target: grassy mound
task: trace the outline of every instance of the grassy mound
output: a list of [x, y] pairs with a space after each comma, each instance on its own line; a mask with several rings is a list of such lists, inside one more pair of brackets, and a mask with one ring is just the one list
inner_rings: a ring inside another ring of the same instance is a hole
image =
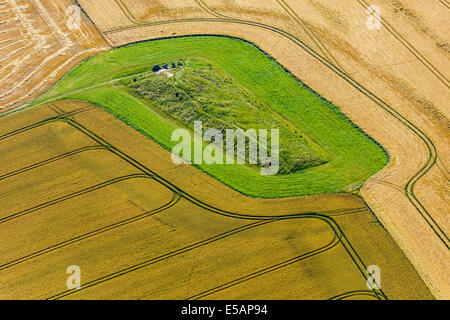
[[[279, 64], [252, 44], [241, 40], [212, 36], [198, 36], [150, 41], [125, 46], [85, 60], [70, 72], [34, 104], [65, 99], [76, 99], [88, 101], [101, 106], [168, 150], [177, 143], [170, 141], [172, 131], [184, 125], [189, 127], [190, 121], [199, 114], [200, 108], [207, 108], [202, 117], [215, 125], [221, 121], [228, 126], [277, 126], [280, 130], [280, 144], [284, 151], [285, 174], [274, 176], [261, 176], [257, 169], [244, 165], [198, 165], [200, 169], [233, 188], [245, 194], [260, 197], [276, 197], [341, 192], [358, 189], [368, 178], [386, 165], [389, 158], [381, 147], [357, 127], [331, 103], [326, 101], [289, 73]], [[175, 87], [193, 91], [196, 96], [191, 106], [185, 109], [188, 102], [174, 104], [170, 101], [177, 92], [166, 78], [162, 83], [150, 75], [152, 66], [178, 60], [193, 61], [186, 69], [185, 74], [190, 80], [196, 79], [196, 84], [183, 82], [180, 76], [174, 76], [172, 82], [179, 81]], [[151, 92], [163, 92], [168, 96], [161, 98], [151, 94]], [[225, 102], [226, 108], [221, 107]]]
[[[123, 80], [124, 84], [131, 89], [131, 93], [145, 100], [149, 105], [154, 106], [172, 117], [188, 128], [194, 130], [194, 121], [202, 121], [204, 130], [215, 128], [221, 130], [225, 137], [225, 130], [230, 128], [234, 129], [239, 128], [245, 131], [249, 129], [280, 129], [280, 174], [289, 174], [313, 166], [325, 163], [327, 159], [326, 153], [316, 144], [291, 123], [272, 110], [249, 91], [235, 83], [232, 78], [223, 71], [219, 71], [206, 61], [199, 59], [188, 60], [183, 68], [171, 68], [169, 73], [151, 74], [145, 74], [137, 78]], [[270, 153], [270, 143], [268, 147]]]

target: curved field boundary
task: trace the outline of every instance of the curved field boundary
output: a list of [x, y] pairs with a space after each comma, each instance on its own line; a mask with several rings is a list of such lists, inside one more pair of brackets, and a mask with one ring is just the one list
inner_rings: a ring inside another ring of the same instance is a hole
[[193, 296], [188, 297], [186, 300], [198, 300], [213, 294], [227, 289], [271, 272], [301, 261], [330, 250], [339, 244], [339, 241], [334, 234], [332, 241], [326, 245], [322, 247], [300, 255], [296, 257], [292, 258], [266, 268], [261, 269], [255, 272], [251, 273], [247, 275], [223, 284], [202, 292]]
[[417, 198], [414, 193], [414, 186], [435, 164], [437, 160], [437, 151], [436, 147], [432, 141], [425, 133], [383, 100], [377, 96], [349, 75], [315, 51], [305, 43], [295, 36], [279, 28], [256, 22], [231, 18], [217, 13], [209, 8], [200, 0], [194, 0], [204, 9], [217, 18], [194, 18], [169, 20], [161, 22], [149, 23], [136, 20], [128, 9], [121, 0], [115, 0], [123, 12], [127, 17], [135, 26], [119, 28], [104, 32], [106, 34], [143, 27], [186, 22], [220, 22], [233, 23], [247, 25], [265, 29], [278, 34], [290, 40], [303, 49], [310, 55], [323, 64], [375, 103], [384, 110], [390, 114], [408, 129], [422, 141], [428, 153], [428, 157], [426, 163], [413, 176], [408, 182], [404, 188], [404, 193], [408, 200], [412, 204], [439, 239], [449, 250], [450, 248], [450, 239], [424, 206]]
[[[287, 3], [283, 0], [273, 0], [280, 4], [285, 10], [302, 28], [308, 35], [312, 41], [316, 44], [325, 56], [329, 56], [328, 62], [333, 63], [341, 69], [345, 73], [350, 76], [347, 72], [332, 55], [325, 45], [321, 40], [308, 25], [305, 21], [303, 21]], [[439, 169], [443, 175], [447, 180], [450, 180], [448, 176], [448, 171], [439, 156], [437, 154], [437, 161], [441, 162], [437, 164]], [[426, 66], [426, 65], [420, 58], [416, 56], [422, 63]], [[414, 50], [418, 52], [412, 45], [410, 45]], [[198, 3], [204, 0], [196, 0]], [[437, 70], [434, 66], [429, 63], [433, 68]], [[391, 29], [397, 33], [394, 28]], [[403, 42], [401, 43], [408, 48]], [[393, 32], [387, 28], [389, 32]], [[356, 1], [361, 3], [359, 0]]]
[[169, 202], [158, 208], [133, 217], [103, 227], [78, 236], [32, 253], [17, 259], [11, 261], [0, 266], [0, 271], [4, 270], [47, 253], [49, 253], [61, 248], [71, 245], [80, 241], [103, 233], [138, 221], [149, 217], [162, 212], [176, 205], [180, 199], [179, 195], [173, 194], [172, 198]]
[[[391, 34], [411, 53], [439, 80], [449, 89], [449, 80], [430, 62], [412, 45], [402, 36], [382, 17], [376, 17], [382, 24], [390, 34]], [[308, 26], [284, 0], [273, 0], [278, 3], [279, 3], [295, 22], [300, 25], [310, 38], [318, 47], [326, 57], [328, 55], [330, 62], [338, 66], [341, 70], [345, 71], [344, 69], [329, 51], [323, 43]], [[355, 0], [367, 10], [370, 6], [365, 0]], [[198, 4], [202, 3], [204, 7], [206, 5], [202, 0], [195, 0]]]
[[376, 297], [373, 293], [372, 291], [368, 290], [354, 290], [356, 291], [352, 291], [337, 295], [333, 297], [328, 299], [329, 300], [344, 300], [351, 297], [356, 296], [365, 296]]
[[125, 180], [142, 178], [147, 179], [152, 177], [146, 174], [132, 174], [112, 179], [90, 187], [86, 188], [64, 196], [38, 205], [2, 218], [0, 218], [0, 224], [13, 220], [32, 213], [44, 208], [46, 208], [61, 202], [77, 197], [82, 195], [108, 186]]

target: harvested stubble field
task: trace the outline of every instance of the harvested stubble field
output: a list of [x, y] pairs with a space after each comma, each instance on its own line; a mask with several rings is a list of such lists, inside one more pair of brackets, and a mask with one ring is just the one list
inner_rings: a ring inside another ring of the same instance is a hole
[[81, 0], [80, 4], [111, 44], [117, 46], [137, 41], [167, 36], [197, 34], [218, 34], [236, 36], [253, 42], [267, 52], [311, 88], [339, 107], [355, 123], [387, 149], [390, 156], [390, 164], [366, 182], [361, 191], [364, 198], [413, 263], [436, 297], [447, 299], [450, 295], [449, 277], [448, 202], [449, 180], [448, 176], [449, 142], [448, 102], [450, 98], [448, 75], [449, 70], [448, 31], [449, 27], [448, 6], [445, 1], [426, 1], [376, 0], [369, 4], [381, 7], [381, 29], [370, 30], [366, 27], [368, 2], [363, 0], [345, 1], [307, 0], [230, 1], [222, 0], [184, 0], [182, 7], [175, 1], [104, 0], [100, 1]]
[[68, 26], [69, 14], [68, 7], [74, 5], [74, 1], [66, 0], [55, 1], [45, 0], [6, 0], [1, 2], [0, 13], [0, 113], [9, 110], [30, 101], [49, 87], [69, 70], [86, 57], [104, 51], [110, 47], [96, 28], [84, 15], [80, 16], [80, 24], [78, 29], [70, 30]]
[[[261, 299], [332, 298], [336, 299], [371, 298], [375, 299], [432, 298], [431, 294], [403, 253], [358, 197], [342, 194], [280, 199], [256, 199], [243, 196], [189, 165], [176, 166], [170, 162], [170, 153], [105, 111], [83, 102], [66, 101], [33, 108], [1, 118], [0, 150], [10, 150], [7, 157], [0, 156], [0, 192], [4, 195], [0, 220], [1, 243], [0, 248], [0, 298], [67, 298], [216, 299], [257, 298]], [[365, 269], [371, 264], [377, 264], [383, 271], [383, 290], [367, 290]], [[78, 290], [67, 291], [65, 268], [75, 264], [82, 268], [83, 287]]]

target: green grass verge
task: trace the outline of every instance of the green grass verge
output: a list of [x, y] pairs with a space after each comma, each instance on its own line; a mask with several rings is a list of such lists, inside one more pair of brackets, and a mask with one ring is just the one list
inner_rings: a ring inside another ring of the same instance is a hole
[[169, 150], [177, 143], [170, 141], [172, 131], [182, 125], [155, 108], [146, 100], [130, 91], [128, 82], [139, 74], [148, 74], [154, 64], [163, 64], [178, 60], [203, 59], [214, 64], [218, 69], [226, 71], [230, 78], [281, 117], [300, 130], [304, 136], [328, 156], [326, 163], [301, 170], [291, 174], [272, 176], [261, 176], [258, 170], [244, 165], [198, 165], [200, 169], [236, 190], [251, 196], [268, 198], [341, 192], [357, 190], [368, 178], [386, 165], [388, 161], [388, 155], [382, 148], [355, 125], [333, 105], [314, 92], [288, 72], [273, 59], [253, 45], [243, 40], [214, 36], [195, 36], [142, 42], [121, 47], [85, 60], [71, 71], [45, 94], [34, 101], [33, 105], [64, 99], [77, 99], [91, 102], [101, 106], [140, 132]]

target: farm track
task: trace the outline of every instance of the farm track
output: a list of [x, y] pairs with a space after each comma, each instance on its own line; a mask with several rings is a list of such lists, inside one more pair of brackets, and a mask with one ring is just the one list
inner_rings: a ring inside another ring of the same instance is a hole
[[[287, 3], [283, 0], [273, 0], [278, 2], [297, 24], [301, 26], [303, 30], [307, 33], [309, 37], [316, 45], [321, 50], [324, 55], [329, 57], [328, 61], [338, 66], [345, 74], [349, 75], [349, 74], [329, 51], [326, 46], [321, 40], [308, 25], [305, 21], [303, 21]], [[437, 163], [438, 168], [446, 179], [449, 180], [448, 176], [448, 172], [443, 163], [441, 159], [437, 155], [437, 160], [441, 164]], [[384, 183], [389, 184], [389, 182], [385, 182]], [[372, 181], [376, 181], [373, 178]], [[379, 181], [380, 183], [384, 182]]]
[[[145, 174], [149, 174], [157, 181], [164, 186], [188, 201], [202, 208], [214, 213], [225, 216], [235, 218], [251, 220], [266, 220], [270, 221], [277, 220], [294, 219], [308, 215], [315, 217], [326, 222], [331, 228], [336, 235], [364, 278], [367, 279], [366, 266], [356, 252], [339, 226], [331, 217], [321, 214], [314, 213], [302, 214], [294, 214], [275, 216], [263, 216], [239, 214], [240, 213], [226, 211], [207, 204], [200, 200], [190, 195], [138, 162], [110, 144], [94, 133], [80, 124], [73, 120], [68, 120], [69, 123], [98, 143], [110, 147], [109, 150], [141, 171]], [[386, 298], [386, 297], [381, 289], [376, 294]]]
[[147, 175], [143, 174], [132, 174], [123, 176], [112, 179], [95, 185], [75, 192], [53, 200], [46, 202], [42, 203], [38, 205], [2, 218], [0, 218], [0, 224], [7, 222], [32, 213], [37, 211], [76, 197], [101, 189], [113, 184], [126, 180], [142, 178], [146, 179], [151, 178]]
[[[402, 116], [400, 114], [400, 119], [396, 117], [396, 118], [416, 134], [425, 144], [428, 150], [429, 154], [429, 158], [426, 164], [422, 167], [420, 171], [413, 176], [404, 189], [405, 194], [409, 200], [419, 212], [422, 216], [445, 245], [449, 248], [448, 243], [448, 238], [446, 234], [442, 231], [437, 223], [433, 219], [426, 209], [420, 202], [419, 200], [415, 198], [414, 191], [414, 187], [415, 183], [421, 179], [434, 165], [436, 162], [438, 165], [439, 169], [446, 179], [448, 180], [447, 176], [442, 169], [436, 161], [440, 161], [442, 164], [442, 159], [438, 158], [436, 149], [431, 140], [421, 131], [411, 123], [404, 117], [405, 123], [400, 120]], [[347, 74], [335, 59], [317, 36], [310, 29], [311, 33], [307, 32], [309, 26], [305, 25], [306, 30], [305, 31], [311, 39], [318, 47], [323, 54], [321, 58], [319, 54], [317, 54], [321, 59], [318, 58], [312, 54], [304, 48], [308, 53], [313, 56], [321, 62], [331, 69], [340, 76], [344, 75], [348, 76], [349, 80], [345, 79], [348, 83], [351, 79], [355, 84], [361, 87], [357, 87], [351, 83], [354, 87], [370, 98], [371, 100], [375, 102], [381, 107], [395, 117], [395, 115], [387, 110], [375, 100], [362, 91], [360, 90], [366, 90], [365, 88], [360, 85]], [[334, 299], [337, 297], [341, 299], [344, 299], [348, 297], [360, 295], [366, 295], [364, 294], [371, 295], [363, 291], [359, 292], [353, 292], [345, 293], [330, 299]], [[81, 125], [72, 120], [67, 119], [71, 114], [61, 114], [60, 116], [56, 117], [57, 119], [53, 121], [61, 121], [59, 120], [70, 122], [72, 126]], [[185, 19], [173, 20], [172, 22], [168, 22], [169, 23], [187, 22], [191, 22], [200, 21], [203, 17], [198, 19]], [[440, 72], [436, 69], [438, 73], [436, 74], [431, 70], [427, 67], [437, 78], [442, 81], [447, 81], [443, 83], [448, 87], [448, 81], [444, 76], [444, 79], [439, 79]], [[331, 211], [326, 213], [330, 215], [334, 214], [336, 215], [352, 213], [342, 209], [342, 213], [334, 213]], [[110, 145], [105, 146], [99, 145], [98, 147], [111, 151]], [[182, 192], [180, 193], [175, 193], [175, 197], [178, 197], [177, 194], [183, 197], [188, 195]], [[140, 26], [146, 26], [151, 24], [140, 22]], [[282, 3], [286, 3], [284, 1], [280, 0], [281, 1], [275, 0], [277, 2], [283, 7]], [[419, 55], [419, 57], [415, 57], [418, 59], [426, 66], [426, 58], [425, 62], [421, 60]], [[448, 8], [448, 7], [443, 0], [439, 0], [440, 2]], [[382, 105], [384, 102], [380, 99], [374, 95], [373, 96], [379, 100]], [[364, 6], [364, 1], [357, 0], [360, 4]], [[0, 136], [0, 140], [3, 138], [8, 138], [9, 136]], [[108, 227], [104, 227], [102, 232], [106, 232]], [[206, 22], [207, 21], [213, 21], [207, 18], [204, 18]], [[160, 22], [162, 23], [154, 23], [157, 24], [166, 24], [167, 22]], [[297, 23], [300, 25], [302, 21], [299, 19]], [[219, 21], [218, 19], [214, 19], [214, 21], [225, 22], [227, 21]], [[408, 127], [407, 123], [411, 124], [412, 128]], [[429, 145], [427, 144], [427, 140], [432, 143]], [[367, 90], [367, 94], [372, 94], [371, 92]], [[327, 65], [324, 61], [328, 62], [331, 65]], [[443, 237], [440, 236], [439, 233], [443, 233]], [[396, 112], [392, 107], [392, 110], [395, 114]], [[309, 48], [313, 53], [314, 49]], [[387, 108], [391, 108], [391, 107], [386, 104]], [[354, 209], [353, 212], [360, 212]], [[443, 165], [443, 169], [448, 172]], [[416, 199], [416, 203], [412, 200], [412, 199]], [[223, 19], [232, 19], [230, 18], [220, 18]], [[428, 216], [429, 220], [423, 215]], [[433, 156], [433, 147], [435, 153]], [[234, 215], [234, 213], [228, 213], [232, 215], [229, 216]], [[241, 219], [245, 219], [247, 218], [239, 217]], [[295, 20], [295, 14], [294, 17], [290, 16]], [[238, 21], [246, 21], [244, 20], [235, 20]], [[72, 244], [68, 243], [63, 246]], [[277, 31], [267, 29], [274, 32]], [[0, 180], [2, 180], [2, 176], [0, 176]], [[412, 129], [417, 129], [417, 132]], [[422, 214], [421, 209], [422, 209], [424, 214]], [[77, 240], [78, 241], [82, 240], [85, 238]], [[1, 271], [3, 266], [0, 266]], [[375, 294], [376, 298], [379, 295]], [[299, 43], [302, 41], [298, 39]], [[341, 71], [342, 75], [338, 73]], [[233, 23], [237, 23], [234, 20]], [[249, 21], [251, 23], [257, 23], [253, 22]], [[294, 40], [290, 39], [290, 40], [295, 42]], [[423, 136], [419, 135], [423, 133]], [[96, 234], [92, 234], [93, 237]], [[30, 257], [31, 260], [34, 257]], [[286, 215], [289, 216], [294, 216], [292, 215]], [[256, 216], [250, 216], [253, 217], [258, 217]], [[10, 136], [15, 135], [15, 133]], [[134, 167], [139, 167], [139, 165]], [[217, 211], [213, 213], [218, 213]], [[122, 3], [120, 0], [119, 0], [121, 4]], [[289, 7], [286, 8], [289, 10]], [[273, 27], [271, 28], [278, 29]], [[286, 38], [290, 37], [285, 36]], [[17, 174], [22, 173], [18, 172]], [[171, 184], [168, 181], [167, 183]], [[209, 208], [208, 210], [212, 211]], [[54, 250], [59, 249], [55, 248]], [[400, 42], [402, 41], [398, 39]], [[19, 169], [21, 170], [25, 168]], [[43, 251], [47, 249], [41, 250]], [[266, 26], [270, 27], [269, 25]], [[306, 44], [303, 45], [307, 46]], [[133, 161], [129, 162], [132, 163]], [[31, 170], [32, 168], [28, 169]], [[221, 211], [220, 209], [217, 210]], [[41, 253], [44, 254], [45, 252]], [[437, 229], [434, 228], [437, 227]], [[202, 1], [197, 1], [200, 2]], [[238, 22], [241, 23], [243, 22]], [[434, 161], [433, 159], [434, 156]], [[94, 232], [96, 231], [91, 231]], [[72, 240], [67, 240], [70, 241]], [[57, 246], [59, 245], [54, 245]]]
[[[174, 251], [129, 267], [108, 275], [86, 283], [80, 290], [67, 290], [58, 294], [48, 298], [50, 300], [57, 300], [76, 293], [82, 290], [101, 284], [105, 282], [127, 274], [131, 272], [136, 271], [154, 264], [207, 245], [235, 234], [261, 226], [270, 223], [278, 221], [276, 220], [270, 220], [266, 221], [261, 221], [252, 223], [233, 229], [221, 234]], [[277, 270], [330, 250], [342, 242], [338, 238], [335, 233], [333, 239], [330, 243], [318, 249], [309, 252], [257, 271], [229, 282], [205, 291], [194, 296], [186, 298], [186, 300], [197, 300], [239, 284]], [[381, 291], [374, 290], [372, 295], [380, 300], [388, 299]], [[307, 215], [300, 218], [310, 218]]]
[[414, 185], [437, 163], [437, 150], [435, 144], [425, 133], [383, 100], [376, 95], [357, 81], [351, 76], [327, 59], [319, 54], [305, 43], [295, 36], [281, 29], [262, 23], [231, 18], [218, 13], [212, 10], [201, 0], [195, 0], [198, 5], [216, 18], [199, 18], [179, 19], [150, 23], [140, 21], [135, 18], [121, 0], [115, 0], [125, 15], [135, 26], [121, 28], [117, 28], [104, 32], [104, 34], [113, 33], [120, 31], [133, 29], [142, 27], [169, 24], [189, 22], [218, 22], [233, 23], [252, 26], [268, 30], [276, 33], [290, 40], [309, 54], [327, 67], [391, 115], [421, 140], [428, 152], [428, 157], [426, 162], [412, 177], [407, 183], [404, 188], [404, 193], [408, 200], [420, 214], [427, 224], [447, 249], [450, 249], [450, 240], [447, 235], [416, 196], [414, 192]]
[[[309, 30], [308, 35], [315, 44], [320, 48], [324, 48], [323, 53], [331, 58], [335, 63], [345, 74], [350, 75], [337, 61], [326, 48], [326, 46], [308, 25], [307, 23], [303, 21], [287, 3], [283, 0], [273, 0], [281, 4], [288, 14], [291, 10], [290, 16], [306, 31], [305, 29]], [[385, 28], [398, 40], [436, 76], [437, 76], [433, 71], [435, 68], [441, 76], [440, 72], [427, 60], [406, 40], [390, 25], [382, 18], [380, 19], [386, 23]], [[434, 164], [431, 167], [413, 182], [414, 177], [406, 184], [404, 191], [410, 202], [417, 208], [409, 198], [409, 194], [411, 194], [425, 212], [432, 222], [431, 224], [427, 221], [429, 225], [434, 224], [437, 226], [439, 231], [443, 234], [446, 241], [444, 244], [449, 248], [448, 244], [449, 238], [425, 208], [415, 196], [413, 188], [416, 182], [430, 170]], [[434, 160], [439, 170], [447, 181], [450, 181], [448, 177], [448, 172], [438, 155], [435, 147], [436, 153]], [[395, 188], [399, 187], [386, 181], [380, 181], [373, 178], [371, 181], [384, 184]], [[367, 9], [370, 6], [363, 0], [355, 0]], [[446, 82], [448, 83], [448, 79], [443, 76]], [[427, 137], [431, 143], [433, 141], [428, 137]], [[204, 0], [195, 0], [199, 2]], [[329, 60], [330, 64], [334, 62]], [[449, 88], [448, 84], [444, 83]], [[387, 28], [388, 25], [391, 29]], [[427, 66], [430, 65], [431, 69]], [[437, 231], [432, 227], [435, 232]], [[304, 24], [304, 27], [300, 24]], [[367, 7], [364, 6], [365, 3]], [[424, 60], [423, 62], [420, 58]]]
[[261, 269], [257, 271], [244, 276], [213, 288], [205, 291], [193, 296], [186, 298], [186, 300], [197, 300], [208, 296], [245, 282], [290, 265], [301, 261], [330, 250], [339, 244], [339, 242], [335, 234], [331, 242], [324, 246], [315, 250], [309, 252], [273, 265], [269, 267]]
[[[334, 68], [342, 78], [346, 77], [352, 81], [352, 85], [392, 115], [409, 129], [423, 141], [429, 153], [429, 156], [425, 165], [409, 180], [404, 188], [404, 192], [408, 199], [425, 220], [434, 232], [447, 248], [450, 249], [450, 239], [424, 206], [417, 198], [414, 193], [414, 185], [433, 167], [437, 160], [437, 150], [431, 139], [422, 131], [411, 122], [404, 117], [393, 108], [386, 103], [360, 84], [344, 70], [335, 65], [329, 60], [323, 57], [321, 57], [326, 63]], [[219, 14], [207, 7], [203, 0], [194, 0], [205, 10], [216, 17], [228, 19], [235, 21], [235, 19]], [[313, 36], [309, 36], [313, 39], [314, 37], [320, 43], [322, 47], [327, 48], [317, 36], [315, 36], [313, 31], [305, 24], [307, 28]], [[301, 43], [301, 40], [292, 35], [291, 36]], [[320, 57], [312, 48], [308, 48], [313, 52]], [[275, 0], [281, 2], [286, 3], [282, 0]], [[391, 30], [388, 31], [394, 35]], [[114, 0], [117, 1], [123, 2], [120, 0]], [[371, 98], [374, 97], [377, 101]], [[359, 88], [355, 87], [356, 84]], [[356, 0], [359, 2], [362, 0]], [[413, 54], [415, 53], [410, 50]]]
[[[18, 134], [46, 124], [50, 121], [64, 121], [86, 135], [101, 146], [127, 162], [143, 173], [134, 174], [113, 179], [67, 195], [0, 219], [0, 224], [64, 201], [107, 186], [120, 181], [137, 178], [149, 178], [155, 180], [173, 192], [175, 201], [174, 205], [182, 198], [210, 212], [232, 218], [257, 221], [246, 226], [263, 224], [283, 220], [309, 218], [322, 220], [330, 227], [339, 243], [341, 243], [365, 281], [368, 276], [366, 272], [367, 267], [350, 242], [340, 227], [332, 217], [323, 213], [306, 213], [271, 216], [247, 215], [223, 210], [210, 205], [192, 196], [174, 185], [110, 144], [99, 136], [76, 121], [69, 117], [78, 113], [74, 111], [45, 120], [40, 121], [36, 123], [3, 135], [8, 138], [13, 134]], [[143, 218], [134, 217], [110, 226], [107, 226], [66, 241], [35, 252], [0, 266], [0, 271], [47, 253], [96, 235], [139, 220]], [[151, 264], [168, 258], [167, 255], [177, 255], [205, 244], [201, 242], [184, 248], [182, 252], [173, 252], [160, 257], [149, 260], [95, 280], [85, 284], [81, 290], [90, 287], [144, 267]], [[338, 215], [359, 212], [362, 208], [347, 210], [327, 211], [328, 215], [335, 213]], [[382, 290], [373, 290], [378, 299], [388, 299]], [[74, 292], [68, 291], [49, 298], [54, 299], [61, 298]], [[204, 241], [210, 242], [219, 237], [224, 237], [225, 233]], [[88, 107], [81, 110], [88, 110], [96, 107]]]
[[171, 258], [204, 246], [238, 233], [263, 225], [273, 222], [274, 221], [258, 221], [239, 227], [230, 230], [207, 239], [173, 251], [160, 256], [142, 262], [116, 272], [86, 283], [81, 288], [76, 291], [72, 290], [67, 290], [48, 298], [48, 300], [56, 300], [83, 290], [116, 278], [129, 273], [143, 268], [161, 261], [167, 260]]

